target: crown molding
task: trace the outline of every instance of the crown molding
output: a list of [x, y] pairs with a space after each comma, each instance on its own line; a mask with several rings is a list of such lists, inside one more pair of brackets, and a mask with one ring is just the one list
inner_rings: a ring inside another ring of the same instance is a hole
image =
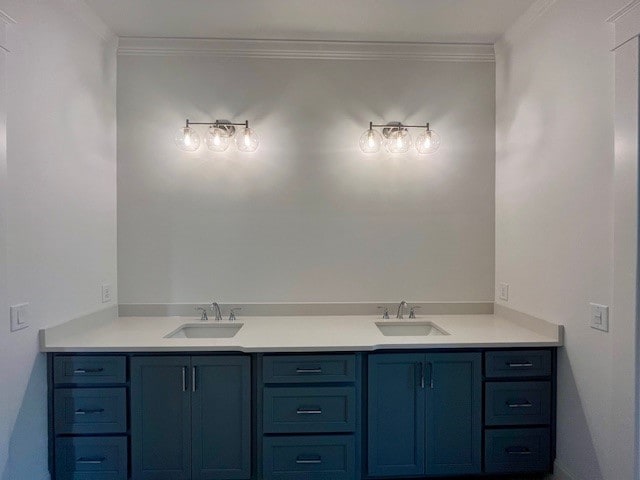
[[633, 0], [608, 18], [608, 22], [614, 25], [615, 29], [614, 42], [612, 50], [615, 50], [619, 47], [640, 34], [640, 0]]
[[0, 21], [5, 23], [6, 24], [17, 24], [17, 21], [5, 12], [2, 10], [0, 10]]
[[505, 33], [497, 43], [498, 44], [509, 43], [525, 33], [541, 18], [545, 15], [550, 8], [558, 1], [556, 0], [537, 0], [509, 27]]
[[124, 56], [177, 56], [184, 55], [241, 58], [291, 59], [360, 60], [398, 60], [494, 63], [495, 57], [493, 45], [483, 44], [451, 44], [429, 43], [310, 41], [288, 40], [218, 39], [192, 39], [121, 37], [119, 41], [118, 54]]

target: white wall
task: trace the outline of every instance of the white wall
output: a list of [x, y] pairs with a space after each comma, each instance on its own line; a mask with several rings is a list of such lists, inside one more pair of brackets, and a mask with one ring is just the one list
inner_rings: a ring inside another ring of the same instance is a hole
[[[373, 301], [388, 300], [481, 301], [493, 298], [494, 245], [494, 65], [490, 63], [453, 62], [316, 60], [312, 59], [218, 58], [206, 55], [144, 56], [119, 56], [118, 67], [118, 228], [119, 294], [121, 303], [148, 303], [199, 302], [215, 299], [225, 302], [270, 301]], [[195, 154], [179, 152], [172, 139], [185, 120], [208, 121], [218, 118], [242, 121], [248, 118], [263, 139], [259, 150], [253, 155], [239, 155], [233, 146], [225, 154], [214, 156], [205, 147]], [[359, 152], [358, 139], [370, 122], [396, 121], [411, 123], [429, 122], [444, 138], [440, 152], [433, 157], [376, 155], [367, 156]]]
[[[8, 213], [6, 270], [8, 279], [7, 298], [0, 307], [2, 313], [0, 331], [0, 475], [3, 480], [47, 478], [47, 441], [45, 359], [38, 351], [37, 332], [39, 328], [56, 324], [101, 308], [100, 285], [108, 281], [116, 288], [116, 244], [115, 45], [113, 39], [79, 2], [64, 0], [1, 0], [0, 8], [18, 22], [10, 28], [10, 48], [7, 65], [8, 97], [7, 156], [8, 160], [7, 209]], [[30, 302], [31, 327], [11, 334], [6, 316], [8, 304]]]
[[[625, 1], [577, 0], [559, 0], [555, 2], [540, 2], [508, 32], [497, 48], [496, 281], [510, 283], [509, 307], [563, 324], [566, 328], [566, 346], [560, 350], [559, 371], [557, 456], [559, 465], [579, 480], [619, 480], [632, 478], [634, 413], [633, 398], [633, 356], [614, 351], [614, 338], [635, 338], [635, 319], [612, 315], [610, 334], [589, 329], [589, 301], [613, 306], [614, 128], [614, 55], [610, 52], [612, 28], [605, 20]], [[534, 14], [542, 4], [552, 6], [537, 20]]]

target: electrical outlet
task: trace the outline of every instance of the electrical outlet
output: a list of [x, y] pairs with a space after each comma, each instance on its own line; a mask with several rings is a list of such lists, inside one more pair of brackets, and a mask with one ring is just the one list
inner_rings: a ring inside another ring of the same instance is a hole
[[591, 310], [590, 323], [590, 327], [604, 332], [609, 332], [609, 307], [604, 305], [590, 303]]
[[499, 286], [499, 298], [504, 301], [508, 301], [509, 297], [509, 284], [507, 283], [500, 283]]
[[29, 318], [28, 303], [23, 303], [25, 304], [21, 304], [10, 306], [10, 328], [12, 332], [24, 329], [29, 327]]
[[103, 284], [102, 287], [102, 303], [108, 303], [112, 301], [112, 297], [111, 286], [110, 284]]

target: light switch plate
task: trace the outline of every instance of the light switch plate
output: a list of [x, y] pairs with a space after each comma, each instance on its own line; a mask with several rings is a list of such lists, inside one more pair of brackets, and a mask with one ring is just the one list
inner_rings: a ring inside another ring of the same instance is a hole
[[509, 297], [509, 284], [505, 283], [500, 283], [499, 286], [500, 288], [499, 293], [499, 297], [501, 300], [508, 301]]
[[21, 304], [10, 306], [10, 328], [12, 332], [13, 332], [27, 328], [29, 325], [29, 318], [28, 303], [23, 303], [25, 304]]
[[591, 314], [590, 327], [605, 332], [609, 332], [609, 307], [604, 305], [590, 303], [591, 310]]
[[112, 301], [111, 285], [109, 284], [103, 284], [102, 287], [102, 303], [108, 303]]

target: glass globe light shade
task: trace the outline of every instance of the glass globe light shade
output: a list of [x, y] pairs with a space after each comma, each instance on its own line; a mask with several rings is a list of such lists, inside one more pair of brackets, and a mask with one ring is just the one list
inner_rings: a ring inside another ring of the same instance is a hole
[[379, 152], [382, 142], [382, 137], [380, 133], [372, 128], [365, 131], [360, 138], [359, 143], [360, 148], [363, 153], [375, 153]]
[[235, 142], [237, 147], [239, 151], [244, 152], [255, 152], [259, 145], [259, 138], [255, 131], [248, 127], [247, 127], [239, 131], [236, 135]]
[[410, 148], [412, 144], [412, 140], [409, 131], [405, 128], [394, 128], [387, 139], [385, 143], [386, 150], [390, 153], [406, 153]]
[[226, 151], [230, 144], [230, 138], [228, 134], [224, 129], [217, 127], [210, 127], [205, 139], [206, 144], [209, 150], [216, 152], [222, 152]]
[[436, 152], [440, 146], [441, 141], [440, 137], [437, 133], [432, 130], [427, 129], [417, 137], [416, 142], [416, 147], [417, 151], [421, 154], [431, 154]]
[[178, 130], [175, 137], [175, 142], [178, 147], [179, 148], [184, 151], [191, 152], [198, 150], [200, 143], [200, 138], [196, 131], [189, 127], [183, 127]]

